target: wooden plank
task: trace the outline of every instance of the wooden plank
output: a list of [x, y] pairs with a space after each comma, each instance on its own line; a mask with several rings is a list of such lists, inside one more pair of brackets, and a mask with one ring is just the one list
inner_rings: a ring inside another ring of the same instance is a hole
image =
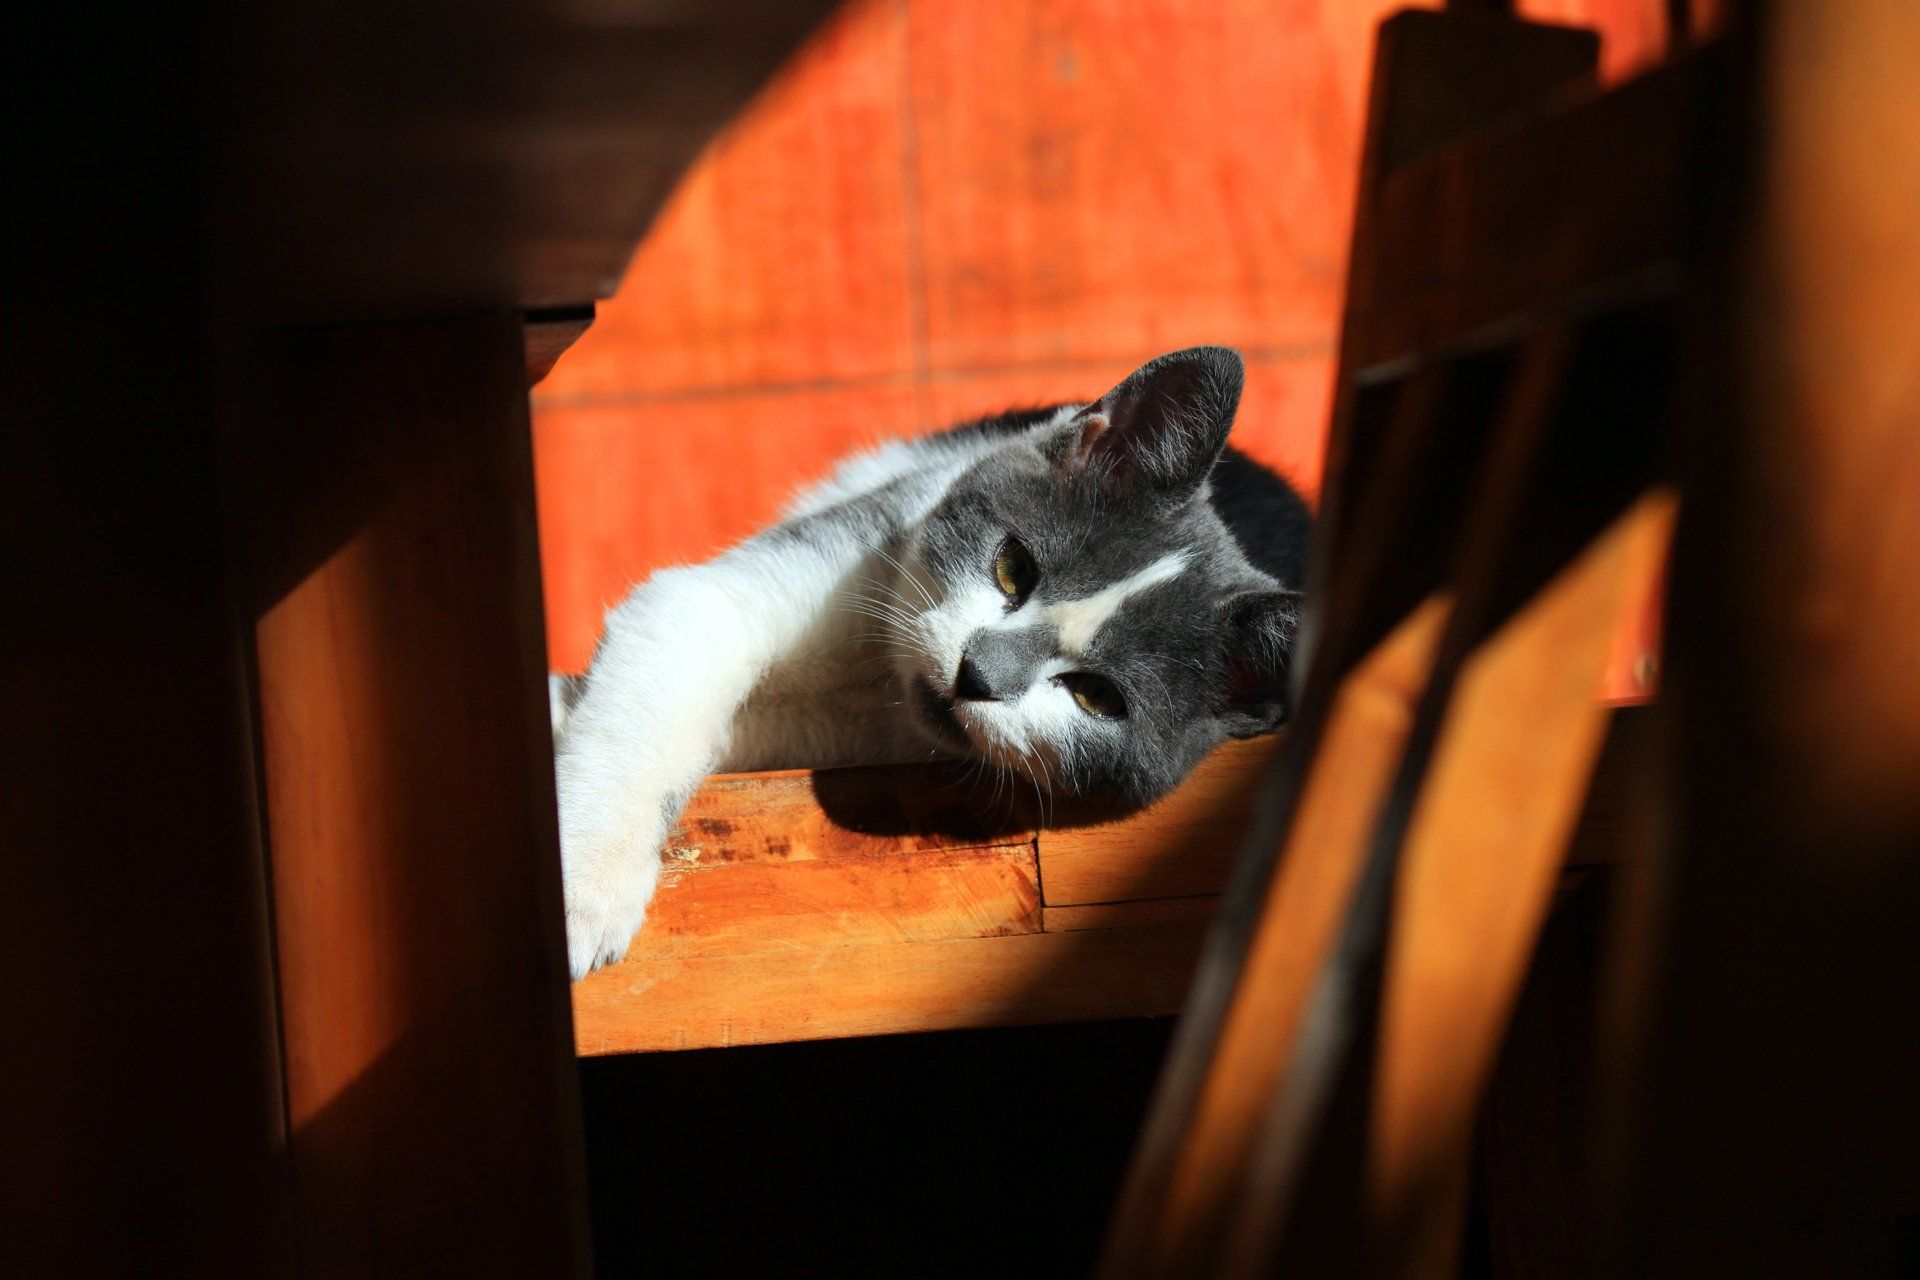
[[1030, 842], [1033, 832], [1026, 809], [1032, 799], [996, 803], [967, 782], [968, 766], [950, 762], [713, 775], [697, 789], [664, 846], [669, 861], [710, 866], [718, 862], [782, 863]]
[[[1436, 742], [1446, 742], [1456, 683], [1500, 628], [1539, 609], [1538, 590], [1569, 578], [1565, 565], [1602, 562], [1601, 588], [1616, 585], [1621, 556], [1599, 557], [1587, 544], [1644, 487], [1665, 402], [1658, 324], [1623, 316], [1572, 333], [1554, 329], [1530, 345], [1485, 460], [1461, 508], [1462, 532], [1450, 578], [1460, 592], [1390, 787], [1370, 826], [1364, 878], [1339, 927], [1330, 962], [1313, 980], [1310, 1020], [1289, 1044], [1262, 1134], [1230, 1194], [1233, 1201], [1215, 1246], [1231, 1274], [1255, 1274], [1285, 1258], [1286, 1265], [1319, 1270], [1441, 1275], [1448, 1265], [1460, 1215], [1465, 1146], [1445, 1149], [1406, 1193], [1415, 1202], [1382, 1209], [1371, 1182], [1351, 1185], [1383, 1160], [1366, 1101], [1387, 1049], [1374, 1052], [1384, 944], [1401, 925], [1401, 878], [1410, 818], [1437, 793], [1429, 789]], [[1548, 634], [1593, 645], [1600, 656], [1589, 666], [1542, 645], [1513, 660], [1580, 687], [1577, 700], [1540, 699], [1511, 714], [1560, 713], [1553, 740], [1533, 743], [1520, 734], [1513, 749], [1551, 762], [1591, 724], [1595, 750], [1606, 715], [1594, 696], [1615, 615], [1602, 589], [1573, 592], [1575, 622], [1601, 618], [1602, 633], [1592, 637], [1575, 625]], [[1488, 831], [1519, 839], [1534, 818], [1549, 826], [1561, 807], [1570, 830], [1586, 787], [1586, 759], [1578, 769], [1555, 777], [1571, 786], [1508, 795], [1513, 811]], [[1489, 967], [1462, 983], [1474, 991], [1517, 982], [1524, 949], [1509, 973]], [[1529, 866], [1528, 855], [1465, 832], [1465, 846]], [[1543, 908], [1564, 856], [1564, 842], [1552, 846], [1537, 903]], [[1499, 742], [1502, 707], [1483, 709], [1485, 738]], [[1503, 920], [1531, 941], [1523, 911]], [[1462, 774], [1449, 780], [1456, 789], [1485, 781]], [[1424, 1080], [1416, 1054], [1404, 1070]], [[1309, 1190], [1317, 1194], [1311, 1213], [1301, 1207]]]
[[[889, 833], [844, 825], [850, 819], [885, 828], [880, 814], [897, 811], [898, 798], [934, 796], [951, 779], [942, 766], [911, 765], [831, 771], [838, 786], [872, 808], [841, 807], [837, 820], [818, 805], [814, 772], [716, 776], [703, 787], [690, 808], [702, 833], [696, 843], [684, 822], [669, 843], [667, 877], [643, 930], [618, 971], [637, 982], [662, 958], [783, 953], [794, 963], [812, 964], [819, 953], [842, 946], [890, 945], [1037, 932], [1069, 932], [1176, 923], [1204, 924], [1218, 915], [1229, 870], [1220, 831], [1245, 827], [1277, 741], [1228, 743], [1203, 768], [1212, 775], [1200, 791], [1231, 796], [1234, 807], [1209, 816], [1197, 797], [1183, 801], [1194, 820], [1185, 826], [1154, 809], [1093, 827], [1042, 831], [1036, 844], [947, 845], [953, 832]], [[1037, 885], [1051, 882], [1053, 843], [1068, 835], [1084, 843], [1097, 831], [1098, 841], [1075, 852], [1088, 883], [1132, 887], [1148, 878], [1205, 885], [1197, 895], [1042, 905]], [[1612, 860], [1622, 796], [1604, 768], [1581, 818], [1580, 856], [1568, 864]], [[755, 1001], [758, 970], [720, 966], [703, 971], [708, 981], [746, 983], [739, 992], [712, 991], [705, 998], [717, 1004], [732, 998]], [[1645, 736], [1616, 730], [1609, 738], [1607, 761], [1628, 762], [1619, 745]], [[873, 1020], [864, 1034], [915, 1029], [922, 1014], [889, 1028]], [[1113, 858], [1105, 881], [1089, 848], [1103, 849]], [[769, 1041], [786, 1038], [770, 1017], [760, 1033]], [[1177, 872], [1153, 871], [1156, 856], [1173, 860]], [[690, 1002], [694, 976], [686, 976], [680, 998]], [[1636, 716], [1615, 712], [1614, 723], [1638, 724]], [[813, 1034], [796, 1021], [791, 1039]], [[576, 1017], [601, 1016], [582, 1005]]]
[[601, 970], [573, 987], [578, 1053], [590, 1055], [1169, 1014], [1180, 1008], [1205, 929], [1198, 921], [1122, 928], [836, 948], [795, 954], [676, 956]]
[[[1590, 38], [1490, 14], [1428, 13], [1403, 9], [1380, 24], [1373, 40], [1364, 146], [1360, 161], [1343, 306], [1333, 425], [1328, 444], [1326, 490], [1318, 565], [1334, 563], [1324, 550], [1338, 547], [1343, 562], [1351, 556], [1341, 529], [1356, 515], [1347, 508], [1368, 492], [1378, 434], [1357, 379], [1366, 362], [1357, 357], [1372, 310], [1388, 301], [1376, 283], [1382, 257], [1391, 247], [1381, 242], [1383, 183], [1396, 168], [1499, 120], [1541, 109], [1542, 99], [1565, 85], [1591, 79], [1597, 55]], [[1377, 496], [1399, 506], [1392, 491]], [[1401, 609], [1425, 595], [1423, 587]], [[1347, 586], [1341, 594], [1360, 594]]]
[[643, 929], [622, 963], [649, 964], [664, 956], [818, 950], [837, 946], [919, 942], [1037, 932], [1041, 927], [1038, 876], [1032, 844], [926, 851], [787, 863], [727, 862], [709, 866], [672, 862]]
[[1125, 818], [1049, 828], [1040, 834], [1040, 851], [1044, 897], [1047, 907], [1217, 893], [1224, 885], [1270, 763], [1280, 748], [1280, 736], [1224, 743], [1178, 788], [1156, 805]]
[[683, 169], [758, 90], [830, 5], [826, 0], [740, 0], [695, 6], [589, 11], [500, 0], [419, 4], [400, 22], [383, 5], [358, 0], [321, 19], [293, 0], [266, 1], [210, 17], [200, 91], [220, 122], [207, 130], [214, 224], [209, 236], [232, 289], [258, 317], [286, 324], [465, 314], [487, 308], [563, 306], [608, 295]]
[[1218, 893], [1196, 896], [1043, 908], [1041, 916], [1044, 929], [1048, 932], [1064, 932], [1086, 929], [1100, 929], [1179, 921], [1211, 921], [1218, 913], [1222, 899]]
[[[1407, 828], [1394, 887], [1363, 1173], [1369, 1275], [1442, 1277], [1455, 1268], [1475, 1114], [1556, 885], [1605, 732], [1608, 712], [1594, 696], [1611, 636], [1624, 609], [1642, 595], [1664, 556], [1676, 503], [1673, 492], [1660, 490], [1640, 503], [1466, 661], [1451, 693], [1449, 710]], [[1251, 1179], [1243, 1192], [1234, 1256], [1259, 1257], [1272, 1245], [1275, 1197], [1298, 1173], [1283, 1166]]]
[[[254, 406], [277, 434], [320, 456], [358, 460], [326, 485], [317, 474], [258, 507], [253, 535], [263, 546], [320, 548], [342, 523], [355, 530], [265, 610], [255, 628], [296, 1254], [311, 1274], [392, 1274], [445, 1267], [478, 1275], [583, 1274], [587, 1270], [558, 862], [519, 318], [498, 314], [442, 324], [288, 331], [266, 346], [260, 364], [273, 371]], [[430, 1185], [432, 1213], [412, 1212]]]

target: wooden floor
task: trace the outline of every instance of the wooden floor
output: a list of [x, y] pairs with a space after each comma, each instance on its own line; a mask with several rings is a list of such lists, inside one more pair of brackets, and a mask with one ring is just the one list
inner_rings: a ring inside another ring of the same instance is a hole
[[[577, 1049], [584, 1056], [1175, 1013], [1181, 1008], [1204, 931], [1212, 919], [1279, 737], [1227, 743], [1161, 805], [1128, 816], [1050, 809], [1039, 823], [1034, 794], [971, 789], [953, 766], [918, 765], [716, 776], [697, 793], [666, 847], [668, 874], [643, 930], [624, 960], [572, 988]], [[1615, 777], [1604, 762], [1568, 863], [1573, 867], [1609, 860], [1614, 854]], [[1634, 732], [1640, 712], [1615, 713], [1614, 742]]]
[[971, 790], [955, 767], [918, 765], [715, 777], [698, 792], [667, 846], [668, 879], [626, 961], [592, 976], [574, 988], [576, 1039], [583, 1055], [1175, 1013], [1261, 775], [1278, 739], [1229, 744], [1162, 805], [1126, 819], [1068, 813], [1037, 824], [1035, 795]]

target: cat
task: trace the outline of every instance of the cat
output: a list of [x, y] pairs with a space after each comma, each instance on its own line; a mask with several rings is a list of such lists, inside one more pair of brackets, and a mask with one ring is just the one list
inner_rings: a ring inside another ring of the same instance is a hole
[[1282, 722], [1312, 516], [1293, 486], [1226, 445], [1245, 378], [1240, 355], [1225, 347], [1196, 347], [1151, 360], [1097, 401], [1001, 415], [856, 455], [796, 500], [779, 523], [706, 563], [656, 572], [610, 612], [587, 674], [555, 687], [556, 756], [569, 960], [574, 979], [621, 957], [640, 926], [660, 873], [660, 843], [707, 772], [967, 756], [1022, 774], [1052, 792], [1144, 805], [1165, 794], [1223, 739], [1268, 733]]

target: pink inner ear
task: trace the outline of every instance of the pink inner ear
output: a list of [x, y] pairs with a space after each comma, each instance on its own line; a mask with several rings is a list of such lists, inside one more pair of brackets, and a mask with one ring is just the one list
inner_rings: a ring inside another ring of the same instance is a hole
[[1092, 456], [1098, 441], [1111, 426], [1111, 420], [1105, 412], [1090, 411], [1085, 413], [1080, 425], [1080, 434], [1070, 456], [1076, 464], [1085, 464]]

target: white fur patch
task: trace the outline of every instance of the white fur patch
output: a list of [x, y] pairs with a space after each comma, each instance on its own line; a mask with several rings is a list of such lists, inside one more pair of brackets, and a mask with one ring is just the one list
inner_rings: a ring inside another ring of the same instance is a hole
[[1186, 554], [1176, 552], [1165, 556], [1125, 579], [1082, 599], [1053, 603], [1042, 609], [1041, 618], [1058, 628], [1060, 650], [1070, 657], [1077, 658], [1084, 655], [1101, 626], [1133, 596], [1178, 576], [1189, 562]]

